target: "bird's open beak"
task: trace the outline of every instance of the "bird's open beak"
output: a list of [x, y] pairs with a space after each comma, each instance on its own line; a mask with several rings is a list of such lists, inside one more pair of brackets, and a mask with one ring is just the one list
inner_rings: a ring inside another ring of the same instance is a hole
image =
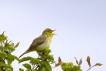
[[56, 28], [55, 30], [52, 30], [52, 33], [54, 35], [58, 35], [54, 33], [53, 32], [56, 31]]

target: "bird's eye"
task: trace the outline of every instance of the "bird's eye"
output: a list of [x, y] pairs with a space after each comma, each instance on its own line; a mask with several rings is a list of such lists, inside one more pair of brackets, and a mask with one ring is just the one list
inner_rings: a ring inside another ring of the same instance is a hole
[[50, 34], [51, 33], [54, 31], [50, 30]]

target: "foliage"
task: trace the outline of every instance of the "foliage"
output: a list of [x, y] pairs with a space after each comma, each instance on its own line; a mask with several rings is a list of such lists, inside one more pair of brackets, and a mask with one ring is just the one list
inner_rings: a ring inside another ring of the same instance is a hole
[[11, 41], [8, 41], [8, 37], [4, 35], [4, 31], [1, 35], [0, 33], [0, 71], [13, 71], [13, 69], [12, 65], [11, 65], [14, 60], [20, 61], [18, 60], [20, 59], [16, 56], [11, 54], [14, 50], [15, 52], [15, 48], [19, 46], [17, 45], [19, 43], [16, 44], [17, 46], [14, 47], [11, 43]]
[[27, 61], [30, 61], [28, 63], [24, 63], [23, 65], [26, 69], [26, 71], [32, 70], [33, 71], [52, 71], [52, 68], [50, 64], [53, 64], [55, 62], [53, 56], [54, 55], [50, 55], [51, 50], [50, 49], [46, 49], [42, 52], [44, 53], [40, 53], [38, 58], [29, 57], [28, 55], [28, 57], [24, 57], [19, 60], [20, 63]]
[[[76, 57], [75, 56], [76, 64], [78, 65], [75, 65], [71, 62], [62, 62], [62, 60], [59, 56], [57, 64], [56, 61], [55, 62], [53, 55], [49, 54], [51, 53], [51, 50], [47, 48], [48, 49], [43, 50], [42, 52], [38, 52], [38, 56], [39, 55], [37, 58], [31, 57], [30, 56], [24, 57], [20, 59], [16, 56], [11, 53], [16, 50], [14, 49], [18, 47], [20, 42], [18, 42], [15, 46], [13, 42], [8, 40], [8, 37], [4, 35], [4, 31], [1, 35], [0, 33], [0, 71], [14, 71], [14, 68], [12, 66], [13, 61], [16, 60], [20, 63], [24, 63], [22, 64], [25, 69], [21, 68], [19, 68], [19, 71], [52, 71], [53, 66], [52, 68], [51, 65], [51, 64], [55, 64], [55, 67], [53, 68], [60, 66], [61, 66], [62, 70], [65, 71], [82, 71], [81, 66], [82, 62], [82, 58], [78, 61]], [[102, 65], [101, 63], [97, 63], [92, 66], [91, 67], [90, 59], [89, 55], [86, 60], [88, 64], [89, 67], [87, 71], [88, 71], [92, 68], [96, 66], [100, 66]], [[27, 61], [26, 63], [24, 62]]]

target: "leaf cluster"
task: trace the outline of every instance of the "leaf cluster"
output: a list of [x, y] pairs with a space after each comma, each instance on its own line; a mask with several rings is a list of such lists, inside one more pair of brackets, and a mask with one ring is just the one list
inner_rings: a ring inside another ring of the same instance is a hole
[[[26, 61], [30, 61], [28, 63], [24, 63], [23, 65], [26, 69], [26, 71], [31, 71], [29, 70], [36, 71], [52, 71], [52, 68], [50, 64], [53, 64], [55, 62], [54, 59], [53, 55], [50, 55], [51, 50], [47, 48], [47, 50], [46, 48], [43, 52], [39, 53], [39, 57], [38, 58], [34, 58], [29, 56], [21, 58], [19, 61], [21, 63]], [[20, 68], [20, 71], [22, 71], [22, 68]], [[23, 68], [23, 70], [24, 70], [24, 69]]]
[[11, 43], [11, 41], [8, 41], [8, 37], [4, 35], [4, 31], [1, 35], [0, 33], [0, 71], [13, 71], [13, 69], [12, 65], [11, 65], [14, 60], [20, 61], [19, 60], [19, 58], [17, 56], [13, 55], [12, 54], [13, 51], [15, 51], [15, 48], [18, 47], [19, 43], [17, 43], [14, 47]]

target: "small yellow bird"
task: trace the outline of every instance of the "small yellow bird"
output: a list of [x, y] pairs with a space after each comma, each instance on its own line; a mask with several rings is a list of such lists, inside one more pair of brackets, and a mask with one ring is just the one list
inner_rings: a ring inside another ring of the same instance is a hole
[[21, 55], [20, 54], [19, 58], [25, 54], [29, 53], [30, 52], [36, 51], [37, 52], [42, 51], [46, 48], [49, 48], [52, 40], [53, 35], [55, 35], [53, 32], [56, 30], [51, 30], [50, 28], [46, 28], [42, 33], [42, 35], [34, 39], [32, 43], [28, 49]]

